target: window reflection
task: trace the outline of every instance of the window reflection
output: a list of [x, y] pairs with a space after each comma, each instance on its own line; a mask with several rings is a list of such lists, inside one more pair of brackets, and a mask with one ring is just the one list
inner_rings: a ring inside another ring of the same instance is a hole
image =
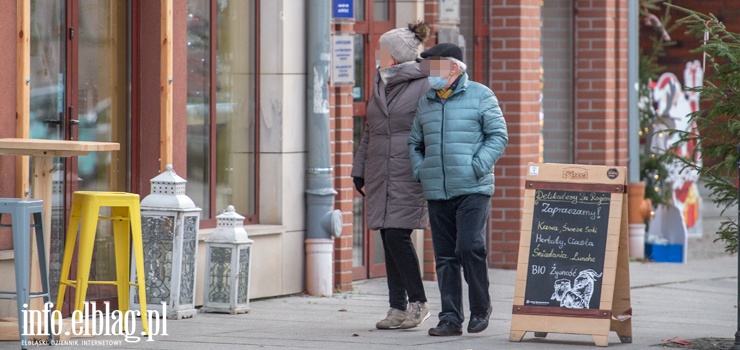
[[[188, 104], [187, 108], [188, 134], [187, 165], [188, 182], [187, 193], [199, 207], [203, 208], [205, 218], [211, 218], [230, 205], [234, 205], [240, 213], [246, 216], [255, 215], [256, 189], [256, 160], [257, 154], [255, 116], [255, 43], [254, 39], [255, 27], [255, 1], [238, 1], [188, 0], [187, 34], [188, 56]], [[211, 19], [215, 20], [216, 40], [211, 39]], [[211, 59], [215, 49], [215, 70]], [[215, 147], [215, 160], [210, 156]], [[215, 179], [210, 175], [215, 171]], [[210, 191], [215, 184], [215, 192]], [[209, 204], [215, 201], [214, 208]], [[215, 138], [210, 137], [215, 131]]]
[[373, 6], [373, 11], [374, 15], [373, 16], [375, 21], [388, 21], [390, 17], [389, 12], [389, 0], [374, 0]]
[[[78, 139], [82, 141], [94, 141], [117, 142], [123, 145], [127, 145], [127, 119], [128, 113], [127, 90], [128, 83], [127, 72], [127, 3], [122, 0], [112, 1], [78, 0], [79, 20], [77, 38], [79, 42], [78, 47], [77, 98], [76, 115], [79, 120], [78, 131]], [[77, 176], [82, 179], [78, 184], [78, 190], [113, 191], [126, 191], [126, 161], [125, 146], [119, 152], [93, 152], [86, 156], [78, 158]]]
[[364, 83], [365, 85], [365, 70], [364, 59], [365, 55], [364, 50], [364, 35], [360, 34], [356, 34], [354, 42], [355, 66], [355, 85], [353, 88], [353, 98], [355, 102], [361, 102], [365, 100]]
[[[93, 152], [83, 157], [78, 157], [77, 172], [77, 189], [91, 191], [125, 191], [127, 187], [127, 157], [126, 152], [128, 124], [127, 75], [127, 2], [123, 0], [109, 1], [87, 0], [77, 0], [78, 28], [76, 35], [78, 42], [77, 72], [75, 73], [77, 86], [76, 115], [79, 121], [78, 130], [78, 139], [82, 141], [95, 141], [116, 142], [122, 145], [121, 150], [114, 152]], [[90, 280], [116, 280], [114, 240], [111, 221], [100, 221], [98, 225], [90, 275]], [[90, 285], [86, 296], [92, 299], [116, 296], [117, 291], [114, 285]], [[110, 208], [101, 208], [100, 216], [109, 216]]]
[[[65, 112], [66, 74], [64, 57], [66, 57], [66, 39], [64, 35], [66, 27], [65, 14], [66, 10], [63, 2], [59, 1], [50, 2], [42, 0], [32, 0], [31, 5], [30, 78], [30, 138], [39, 139], [63, 139], [65, 131], [62, 122]], [[65, 214], [64, 177], [65, 171], [64, 164], [60, 158], [54, 158], [54, 169], [53, 173], [51, 225], [49, 268], [49, 276], [51, 300], [56, 300], [62, 263], [65, 231]], [[12, 249], [12, 232], [10, 228], [3, 228], [0, 232], [0, 249]], [[33, 174], [33, 169], [29, 169], [29, 174]], [[6, 223], [11, 224], [6, 217]]]
[[475, 27], [475, 4], [473, 0], [462, 0], [459, 5], [461, 18], [459, 21], [459, 34], [458, 45], [463, 49], [463, 60], [466, 64], [468, 74], [471, 79], [474, 77], [475, 59], [474, 49]]
[[248, 215], [255, 213], [254, 203], [255, 199], [255, 100], [254, 41], [246, 39], [254, 34], [254, 1], [219, 2], [217, 15], [216, 116], [216, 145], [217, 149], [216, 164], [216, 210], [223, 210], [229, 205], [234, 205], [241, 214]]
[[573, 77], [572, 66], [574, 45], [573, 40], [572, 25], [573, 17], [571, 0], [551, 0], [545, 2], [541, 8], [542, 13], [547, 15], [542, 17], [541, 62], [543, 71], [542, 76], [543, 83], [541, 93], [542, 153], [545, 162], [572, 163], [573, 159], [572, 145], [573, 135]]
[[364, 21], [365, 19], [365, 0], [354, 0], [354, 17], [356, 21]]
[[188, 0], [187, 7], [187, 68], [188, 72], [187, 89], [187, 177], [188, 183], [186, 187], [187, 195], [201, 208], [207, 217], [210, 212], [210, 80], [210, 49], [211, 45], [210, 32], [210, 0]]

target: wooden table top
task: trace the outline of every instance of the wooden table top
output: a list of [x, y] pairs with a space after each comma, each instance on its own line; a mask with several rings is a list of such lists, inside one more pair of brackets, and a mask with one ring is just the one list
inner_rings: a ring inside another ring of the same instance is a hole
[[120, 144], [115, 142], [97, 142], [81, 141], [59, 140], [35, 139], [7, 138], [0, 138], [0, 155], [48, 156], [57, 157], [82, 156], [86, 155], [94, 151], [115, 151], [120, 150]]

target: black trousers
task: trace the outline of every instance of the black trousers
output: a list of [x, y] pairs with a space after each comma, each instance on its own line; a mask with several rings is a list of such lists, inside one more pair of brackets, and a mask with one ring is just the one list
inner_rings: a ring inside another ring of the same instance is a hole
[[436, 270], [441, 297], [441, 311], [439, 315], [439, 321], [448, 321], [458, 326], [462, 326], [464, 319], [462, 300], [462, 291], [461, 268], [469, 291], [470, 313], [475, 314], [485, 314], [491, 304], [489, 290], [489, 286], [486, 243], [485, 234], [490, 205], [490, 196], [479, 194], [471, 194], [440, 201], [428, 201], [428, 206], [436, 264]]
[[425, 302], [427, 301], [424, 289], [418, 260], [411, 237], [412, 229], [395, 229], [391, 228], [380, 230], [385, 256], [388, 290], [389, 288], [389, 299], [390, 307], [401, 310], [406, 310], [408, 302]]

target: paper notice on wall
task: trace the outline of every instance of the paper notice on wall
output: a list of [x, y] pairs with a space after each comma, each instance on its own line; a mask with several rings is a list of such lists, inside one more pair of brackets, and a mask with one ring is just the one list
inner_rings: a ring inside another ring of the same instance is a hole
[[332, 36], [331, 65], [331, 86], [348, 85], [354, 85], [355, 77], [354, 37], [352, 34], [336, 34]]

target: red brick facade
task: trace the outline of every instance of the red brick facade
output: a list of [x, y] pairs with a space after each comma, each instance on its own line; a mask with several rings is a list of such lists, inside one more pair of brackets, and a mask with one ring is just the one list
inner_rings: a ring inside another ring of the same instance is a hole
[[490, 245], [489, 264], [494, 267], [503, 268], [516, 268], [521, 220], [521, 208], [523, 204], [525, 170], [527, 163], [538, 161], [540, 156], [539, 150], [540, 132], [539, 113], [540, 109], [540, 0], [530, 0], [515, 2], [500, 0], [494, 0], [492, 8], [492, 53], [491, 88], [497, 96], [508, 126], [509, 144], [504, 154], [495, 167], [496, 185], [489, 222], [489, 237]]
[[[334, 173], [334, 188], [338, 193], [335, 199], [335, 209], [342, 211], [343, 220], [342, 235], [335, 240], [334, 263], [334, 287], [343, 291], [350, 291], [353, 278], [352, 261], [353, 245], [353, 232], [352, 227], [354, 186], [350, 175], [352, 166], [353, 154], [353, 98], [351, 86], [330, 88], [330, 110], [331, 150]], [[351, 31], [352, 24], [338, 24], [333, 28], [335, 32], [346, 32]]]

